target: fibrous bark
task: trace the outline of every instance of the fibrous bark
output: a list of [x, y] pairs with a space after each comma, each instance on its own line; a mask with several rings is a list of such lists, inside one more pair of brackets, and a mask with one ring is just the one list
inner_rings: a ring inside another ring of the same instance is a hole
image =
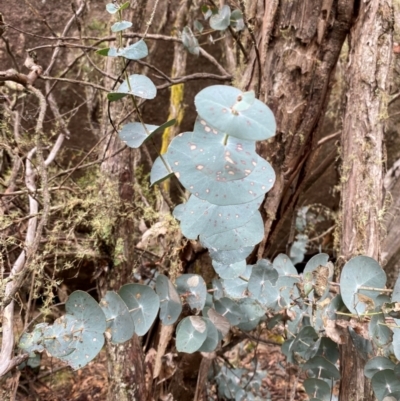
[[[392, 0], [373, 0], [369, 2], [361, 2], [356, 21], [351, 29], [349, 61], [347, 73], [348, 89], [342, 136], [342, 224], [340, 250], [340, 256], [345, 261], [359, 253], [380, 260], [380, 251], [383, 210], [383, 147], [384, 129], [387, 110], [388, 89], [392, 44]], [[352, 400], [374, 400], [370, 383], [363, 375], [365, 361], [356, 352], [349, 336], [345, 345], [341, 346], [341, 378], [340, 399]]]

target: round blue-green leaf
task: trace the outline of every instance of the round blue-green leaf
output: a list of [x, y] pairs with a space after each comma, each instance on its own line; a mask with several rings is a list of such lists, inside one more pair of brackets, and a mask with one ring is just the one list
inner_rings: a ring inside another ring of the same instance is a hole
[[168, 127], [172, 126], [177, 120], [173, 119], [159, 126], [143, 124], [139, 122], [136, 122], [125, 124], [119, 134], [120, 139], [128, 146], [132, 148], [137, 148], [141, 146], [145, 141], [149, 139], [154, 135], [162, 132]]
[[214, 269], [219, 276], [223, 279], [231, 279], [239, 277], [246, 269], [246, 261], [244, 260], [239, 262], [232, 264], [227, 265], [219, 263], [215, 261], [211, 261]]
[[381, 401], [386, 397], [393, 393], [400, 392], [400, 380], [396, 376], [392, 369], [386, 369], [378, 372], [373, 375], [371, 382], [375, 395], [379, 401]]
[[196, 274], [183, 274], [177, 278], [176, 283], [177, 289], [179, 294], [182, 295], [184, 294], [189, 305], [192, 309], [203, 310], [206, 300], [207, 290], [206, 285], [203, 278]]
[[[329, 262], [329, 255], [324, 253], [320, 253], [312, 257], [307, 263], [304, 269], [303, 274], [312, 273], [312, 283], [314, 286], [314, 297], [318, 296], [318, 302], [323, 301], [329, 294], [329, 286], [328, 282], [332, 281], [333, 277], [334, 269], [333, 264]], [[315, 284], [317, 284], [317, 288], [323, 293], [320, 294], [316, 294]], [[322, 288], [325, 287], [325, 290]]]
[[183, 352], [190, 353], [196, 352], [203, 344], [207, 337], [207, 325], [205, 319], [199, 316], [190, 316], [183, 319], [178, 325], [176, 331], [176, 347], [179, 352]]
[[[400, 328], [395, 328], [391, 329], [393, 330], [393, 351], [397, 359], [400, 360]], [[398, 320], [397, 318], [396, 320]]]
[[200, 242], [207, 248], [214, 248], [222, 251], [226, 251], [238, 249], [256, 245], [263, 239], [264, 233], [264, 226], [261, 214], [257, 211], [249, 221], [242, 226], [231, 230], [208, 236], [200, 235]]
[[315, 331], [313, 327], [309, 326], [304, 326], [296, 336], [296, 337], [291, 346], [291, 351], [301, 353], [306, 351], [317, 341], [319, 337], [317, 333]]
[[338, 345], [329, 338], [327, 337], [322, 337], [321, 340], [319, 348], [317, 354], [321, 356], [322, 356], [329, 361], [334, 364], [338, 361], [339, 355]]
[[243, 16], [242, 12], [238, 9], [236, 9], [231, 13], [230, 22], [231, 27], [237, 31], [237, 32], [243, 30], [245, 27]]
[[215, 310], [220, 314], [228, 319], [229, 323], [233, 326], [238, 325], [242, 321], [243, 317], [243, 313], [239, 305], [233, 301], [229, 298], [222, 298], [215, 301]]
[[246, 224], [252, 218], [254, 214], [259, 214], [258, 209], [264, 197], [257, 198], [248, 203], [237, 205], [228, 205], [224, 206], [212, 204], [205, 200], [200, 199], [193, 195], [191, 195], [187, 202], [176, 207], [173, 213], [175, 218], [180, 219], [182, 234], [189, 239], [197, 239], [200, 234], [208, 236], [240, 227]]
[[249, 108], [253, 105], [256, 99], [255, 97], [255, 93], [252, 89], [252, 91], [245, 92], [241, 95], [243, 96], [238, 97], [237, 101], [233, 107], [233, 110], [238, 112], [247, 110]]
[[159, 296], [160, 300], [160, 319], [164, 325], [170, 325], [176, 322], [180, 315], [182, 311], [182, 304], [178, 293], [175, 287], [172, 283], [166, 276], [162, 275], [158, 275], [156, 281], [156, 291]]
[[270, 164], [257, 155], [257, 164], [253, 171], [245, 178], [230, 181], [219, 179], [217, 175], [211, 176], [203, 172], [206, 168], [206, 162], [197, 163], [192, 157], [192, 152], [198, 147], [192, 141], [192, 133], [188, 132], [180, 134], [173, 139], [165, 155], [173, 171], [183, 186], [197, 197], [206, 200], [211, 203], [219, 205], [230, 205], [247, 203], [262, 196], [272, 188], [275, 180], [275, 173]]
[[217, 347], [219, 342], [219, 338], [218, 331], [216, 327], [212, 322], [211, 320], [207, 318], [203, 318], [206, 324], [206, 328], [207, 336], [205, 340], [201, 346], [198, 350], [200, 352], [210, 352], [214, 351]]
[[252, 266], [249, 265], [245, 267], [245, 271], [238, 277], [231, 279], [221, 279], [222, 286], [225, 294], [233, 299], [240, 299], [248, 296], [247, 292], [248, 282], [252, 270]]
[[104, 313], [99, 305], [93, 297], [86, 292], [82, 291], [74, 291], [69, 297], [65, 305], [66, 313], [83, 322], [85, 326], [85, 330], [87, 330], [100, 333], [104, 333], [106, 329], [106, 319]]
[[194, 29], [198, 31], [200, 33], [202, 33], [204, 29], [204, 28], [200, 21], [199, 20], [195, 20], [193, 26], [194, 24]]
[[213, 299], [216, 300], [217, 300], [223, 297], [224, 296], [222, 284], [220, 280], [214, 278], [212, 281], [213, 295]]
[[253, 330], [259, 323], [261, 318], [265, 316], [265, 311], [262, 307], [256, 300], [248, 298], [245, 298], [238, 300], [238, 304], [242, 312], [242, 320], [237, 326], [241, 329], [247, 331]]
[[128, 146], [132, 148], [138, 148], [149, 138], [150, 138], [155, 131], [159, 127], [154, 125], [144, 125], [138, 122], [128, 123], [128, 124], [124, 125], [121, 131], [119, 131], [119, 136], [122, 142], [123, 142]]
[[394, 370], [394, 369], [396, 365], [389, 359], [385, 357], [379, 356], [378, 356], [369, 360], [366, 364], [364, 370], [364, 374], [367, 378], [372, 379], [373, 376], [378, 372], [386, 369], [390, 370]]
[[118, 32], [126, 29], [131, 27], [132, 26], [132, 22], [128, 21], [121, 21], [114, 23], [111, 27], [111, 31], [114, 32]]
[[382, 311], [379, 306], [373, 311], [378, 314], [372, 315], [368, 326], [369, 330], [369, 335], [372, 340], [378, 347], [382, 347], [392, 342], [393, 333], [391, 329], [386, 325], [385, 317], [383, 313], [378, 313]]
[[205, 88], [195, 96], [195, 103], [199, 116], [217, 129], [230, 135], [235, 137], [255, 141], [268, 139], [275, 135], [276, 123], [273, 114], [269, 108], [263, 103], [256, 99], [249, 109], [238, 111], [233, 107], [243, 98], [243, 93], [238, 89], [231, 87], [220, 85], [216, 85]]
[[108, 3], [106, 6], [106, 10], [111, 14], [116, 14], [114, 13], [118, 12], [119, 9], [120, 8], [115, 5], [111, 3]]
[[257, 264], [253, 266], [251, 275], [249, 281], [248, 285], [248, 289], [251, 293], [251, 297], [258, 300], [262, 304], [266, 304], [269, 298], [267, 293], [270, 291], [270, 287], [275, 285], [279, 277], [278, 273], [270, 262], [264, 259], [260, 259]]
[[148, 48], [145, 42], [141, 39], [135, 43], [125, 48], [121, 49], [119, 56], [120, 55], [131, 60], [138, 60], [143, 58], [147, 56], [148, 54]]
[[372, 258], [365, 256], [356, 256], [347, 262], [344, 266], [341, 273], [340, 284], [342, 298], [344, 303], [351, 313], [358, 314], [363, 314], [366, 310], [366, 305], [358, 295], [361, 294], [373, 300], [377, 298], [380, 294], [379, 291], [375, 291], [360, 289], [362, 287], [385, 288], [386, 282], [386, 274], [377, 262]]
[[203, 119], [197, 118], [192, 134], [191, 141], [190, 154], [198, 169], [204, 174], [217, 181], [231, 181], [247, 177], [254, 169], [257, 165], [258, 160], [255, 150], [255, 142], [242, 139], [231, 136], [220, 131], [211, 126]]
[[160, 305], [160, 301], [158, 296], [149, 286], [138, 284], [126, 284], [119, 291], [119, 295], [126, 304], [132, 317], [137, 335], [142, 336], [147, 333], [157, 316]]
[[53, 325], [47, 327], [43, 333], [43, 344], [47, 352], [53, 356], [58, 358], [66, 356], [70, 354], [75, 351], [75, 340], [74, 336], [76, 319], [70, 315], [67, 314], [62, 316], [54, 321]]
[[311, 398], [316, 398], [325, 401], [330, 401], [331, 397], [331, 391], [330, 387], [326, 381], [319, 379], [312, 378], [314, 379], [306, 379], [303, 384], [306, 392], [310, 397]]
[[338, 368], [328, 360], [321, 356], [315, 356], [306, 362], [301, 368], [305, 370], [310, 370], [317, 376], [321, 378], [331, 379], [338, 380], [340, 379], [340, 374]]
[[100, 300], [100, 305], [107, 319], [107, 331], [111, 336], [110, 341], [115, 344], [118, 343], [123, 343], [132, 338], [134, 331], [134, 324], [126, 304], [118, 294], [112, 291], [107, 291], [106, 295]]
[[174, 174], [168, 165], [166, 160], [162, 156], [158, 156], [160, 157], [157, 157], [153, 164], [150, 175], [150, 181], [151, 185], [159, 184], [169, 178]]
[[223, 30], [227, 29], [230, 24], [230, 20], [231, 12], [230, 8], [228, 5], [224, 5], [220, 10], [219, 8], [218, 13], [217, 13], [211, 16], [210, 21], [210, 27], [215, 30]]
[[210, 257], [214, 260], [220, 263], [226, 264], [230, 264], [238, 262], [245, 259], [250, 255], [254, 248], [253, 246], [251, 246], [229, 251], [222, 251], [215, 249], [209, 249]]
[[303, 273], [312, 272], [316, 271], [316, 270], [320, 265], [325, 266], [327, 263], [329, 259], [329, 255], [324, 253], [320, 253], [313, 256], [307, 263], [304, 269]]
[[127, 95], [132, 95], [140, 97], [146, 99], [154, 99], [157, 93], [157, 89], [152, 81], [147, 77], [143, 75], [138, 74], [134, 74], [128, 77], [129, 80], [130, 88], [129, 88], [127, 80], [124, 80], [116, 92], [112, 92], [107, 95], [109, 101], [113, 101], [118, 100]]
[[288, 256], [284, 254], [280, 254], [274, 259], [273, 263], [273, 267], [278, 271], [279, 275], [280, 276], [284, 276], [293, 278], [293, 283], [297, 282], [298, 281], [298, 277], [294, 277], [292, 276], [297, 276], [299, 275], [297, 269], [296, 269]]
[[30, 333], [25, 332], [21, 337], [18, 344], [18, 347], [31, 355], [34, 355], [34, 352], [42, 352], [44, 348], [43, 345], [43, 333], [46, 329], [48, 325], [47, 323], [40, 323], [34, 327], [34, 330]]
[[183, 29], [181, 37], [182, 42], [185, 48], [191, 53], [198, 56], [200, 52], [200, 47], [197, 39], [190, 28], [191, 27], [185, 26]]

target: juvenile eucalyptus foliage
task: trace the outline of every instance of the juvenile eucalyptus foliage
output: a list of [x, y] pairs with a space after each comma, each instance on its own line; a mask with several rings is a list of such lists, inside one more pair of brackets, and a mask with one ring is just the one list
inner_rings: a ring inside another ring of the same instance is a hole
[[[165, 275], [158, 275], [154, 287], [138, 284], [125, 284], [117, 293], [110, 290], [98, 304], [88, 293], [77, 291], [71, 294], [66, 304], [66, 314], [52, 324], [40, 323], [29, 333], [23, 333], [18, 347], [30, 356], [31, 363], [37, 363], [36, 355], [44, 350], [76, 369], [82, 368], [100, 352], [105, 340], [121, 344], [135, 335], [144, 336], [158, 316], [164, 325], [177, 324], [182, 311], [182, 299], [194, 313], [179, 321], [176, 330], [176, 349], [182, 352], [211, 352], [217, 349], [233, 325], [248, 332], [263, 322], [271, 329], [278, 323], [284, 324], [286, 340], [281, 347], [289, 362], [300, 365], [308, 374], [304, 387], [311, 400], [330, 401], [333, 383], [341, 377], [338, 368], [338, 346], [350, 335], [358, 352], [367, 360], [365, 375], [371, 379], [376, 396], [380, 401], [389, 396], [400, 399], [400, 364], [395, 364], [393, 356], [400, 360], [400, 279], [391, 294], [385, 290], [386, 274], [377, 262], [367, 256], [356, 256], [345, 264], [340, 277], [340, 293], [330, 293], [330, 284], [333, 278], [333, 266], [327, 254], [318, 254], [307, 263], [303, 274], [299, 275], [290, 257], [280, 254], [272, 261], [261, 259], [254, 265], [247, 265], [246, 258], [263, 238], [263, 221], [258, 210], [266, 193], [274, 186], [275, 175], [271, 165], [255, 153], [256, 141], [269, 139], [274, 135], [276, 127], [273, 114], [267, 106], [255, 98], [254, 92], [244, 92], [232, 87], [216, 85], [203, 90], [194, 98], [198, 116], [191, 132], [182, 133], [173, 139], [166, 154], [158, 156], [152, 167], [150, 181], [154, 185], [174, 175], [190, 195], [187, 201], [174, 209], [173, 215], [180, 222], [183, 235], [188, 239], [197, 240], [209, 250], [216, 275], [209, 289], [202, 277], [196, 274], [182, 274], [173, 284]], [[260, 390], [259, 384], [265, 372], [256, 369], [252, 384], [248, 387], [248, 370], [232, 370], [222, 366], [216, 376], [220, 395], [228, 399], [243, 400], [260, 399], [255, 396]], [[127, 77], [117, 90], [107, 95], [111, 102], [127, 96], [149, 99], [156, 97], [156, 88], [149, 78], [136, 74]], [[159, 127], [135, 122], [125, 124], [119, 131], [120, 139], [129, 146], [136, 148], [174, 123], [172, 119]], [[147, 47], [143, 39], [125, 48], [101, 49], [99, 55], [137, 60], [147, 56]], [[226, 29], [232, 22], [233, 13], [225, 7], [208, 16], [213, 29]], [[122, 20], [122, 11], [129, 3], [119, 6], [107, 4], [107, 12], [120, 16], [112, 28], [115, 33], [130, 27], [130, 23]], [[240, 19], [238, 14], [233, 22], [239, 24]], [[183, 32], [182, 41], [189, 49]], [[388, 318], [393, 318], [394, 322], [388, 325]]]

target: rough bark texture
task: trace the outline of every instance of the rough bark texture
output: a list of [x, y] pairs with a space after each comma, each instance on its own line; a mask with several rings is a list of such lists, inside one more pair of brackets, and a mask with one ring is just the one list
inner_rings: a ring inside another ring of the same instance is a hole
[[[380, 250], [383, 203], [383, 145], [385, 118], [387, 113], [388, 83], [392, 50], [392, 2], [388, 0], [375, 0], [368, 2], [361, 2], [357, 18], [351, 30], [349, 61], [347, 74], [348, 84], [347, 99], [342, 136], [342, 225], [340, 255], [346, 261], [353, 256], [361, 254], [380, 260]], [[341, 348], [341, 378], [340, 399], [351, 401], [374, 400], [369, 380], [365, 379], [363, 372], [365, 363], [356, 352], [349, 336], [345, 344]]]
[[260, 145], [260, 153], [272, 163], [277, 176], [274, 188], [268, 193], [264, 206], [265, 216], [265, 237], [259, 248], [258, 257], [264, 257], [271, 251], [267, 245], [273, 243], [285, 217], [293, 211], [300, 192], [313, 163], [313, 158], [308, 158], [315, 150], [323, 115], [328, 97], [331, 79], [344, 41], [349, 30], [353, 11], [353, 2], [340, 0], [320, 1], [283, 0], [267, 2], [265, 8], [262, 1], [249, 7], [249, 16], [263, 16], [255, 22], [255, 37], [259, 52], [259, 57], [254, 53], [243, 77], [242, 86], [247, 89], [260, 87], [260, 99], [268, 104], [274, 112], [277, 120], [277, 133], [274, 140]]

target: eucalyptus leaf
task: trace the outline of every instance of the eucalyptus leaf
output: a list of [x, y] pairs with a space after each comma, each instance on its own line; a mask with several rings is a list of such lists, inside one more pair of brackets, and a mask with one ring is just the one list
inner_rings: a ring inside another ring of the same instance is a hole
[[229, 323], [233, 326], [238, 325], [243, 320], [242, 311], [239, 305], [233, 301], [229, 298], [225, 297], [215, 301], [215, 310], [220, 314], [228, 319]]
[[138, 60], [143, 58], [147, 56], [148, 54], [148, 48], [145, 42], [142, 39], [138, 41], [127, 47], [122, 49], [120, 53], [122, 56], [130, 60]]
[[320, 379], [310, 378], [311, 379], [306, 379], [303, 383], [306, 392], [311, 398], [315, 398], [319, 399], [323, 401], [330, 401], [331, 395], [331, 390], [329, 386], [325, 381]]
[[185, 26], [182, 31], [181, 39], [184, 46], [190, 53], [198, 56], [200, 53], [200, 47], [197, 39], [190, 28], [191, 27]]
[[386, 284], [386, 274], [377, 262], [372, 258], [365, 256], [356, 256], [347, 262], [344, 266], [342, 270], [340, 279], [342, 300], [351, 313], [358, 314], [364, 313], [367, 309], [367, 305], [364, 300], [364, 297], [373, 300], [377, 298], [381, 293], [378, 291], [362, 289], [359, 287], [367, 287], [380, 288], [384, 289]]
[[301, 367], [306, 370], [311, 370], [314, 374], [320, 378], [324, 378], [328, 379], [339, 380], [340, 378], [340, 374], [338, 368], [333, 364], [329, 361], [321, 356], [315, 356], [307, 362]]
[[131, 27], [132, 26], [132, 22], [128, 21], [119, 21], [115, 23], [111, 26], [111, 31], [115, 33], [115, 32], [119, 32], [126, 29]]
[[394, 369], [396, 365], [389, 359], [385, 357], [379, 356], [378, 356], [369, 360], [366, 364], [364, 369], [364, 373], [367, 378], [372, 379], [373, 376], [378, 372], [386, 369], [393, 370], [395, 370]]
[[128, 80], [124, 80], [117, 90], [116, 92], [110, 92], [107, 96], [109, 101], [115, 101], [120, 99], [128, 95], [132, 95], [140, 97], [146, 99], [154, 99], [157, 93], [157, 90], [153, 82], [147, 77], [143, 75], [137, 74], [133, 74], [128, 77]]
[[152, 168], [151, 167], [150, 180], [151, 185], [159, 184], [169, 178], [174, 174], [168, 165], [166, 160], [160, 156], [154, 161]]
[[139, 284], [126, 284], [120, 288], [119, 295], [126, 304], [128, 308], [134, 323], [135, 331], [138, 336], [142, 336], [147, 333], [157, 316], [159, 310], [160, 302], [158, 295], [148, 286]]
[[189, 305], [192, 309], [203, 310], [206, 300], [207, 290], [206, 285], [203, 278], [196, 274], [183, 274], [176, 279], [177, 290], [180, 295], [184, 295]]
[[190, 316], [183, 319], [178, 325], [176, 331], [176, 347], [179, 352], [193, 353], [199, 349], [207, 338], [207, 324], [204, 318], [197, 316]]
[[243, 97], [243, 93], [238, 89], [231, 87], [219, 85], [214, 85], [204, 89], [196, 95], [195, 100], [196, 109], [200, 117], [217, 129], [230, 135], [235, 137], [255, 141], [268, 139], [275, 135], [276, 126], [275, 119], [270, 109], [263, 103], [256, 99], [251, 107], [243, 111], [238, 111], [234, 109], [234, 105], [238, 102], [238, 99]]
[[107, 291], [107, 292], [100, 302], [100, 306], [105, 314], [107, 321], [107, 330], [111, 335], [110, 339], [112, 343], [124, 343], [132, 337], [134, 333], [134, 324], [126, 304], [118, 294], [112, 291]]
[[210, 26], [212, 29], [219, 30], [223, 30], [227, 29], [230, 24], [230, 20], [231, 12], [230, 8], [228, 5], [224, 5], [217, 13], [211, 16], [209, 22], [210, 22]]
[[239, 277], [246, 269], [246, 261], [244, 260], [233, 264], [229, 264], [227, 265], [219, 263], [215, 261], [212, 261], [212, 264], [215, 271], [222, 279], [233, 279]]
[[392, 393], [396, 393], [400, 392], [400, 380], [396, 376], [392, 369], [386, 369], [378, 372], [373, 375], [371, 381], [372, 386], [376, 397], [381, 401], [386, 397], [391, 395]]
[[279, 275], [277, 271], [270, 262], [264, 259], [260, 259], [257, 264], [253, 266], [252, 271], [248, 285], [248, 289], [251, 293], [251, 297], [258, 300], [262, 304], [269, 304], [269, 293], [272, 286], [276, 285]]
[[170, 325], [176, 322], [180, 315], [182, 311], [182, 304], [178, 293], [175, 287], [169, 279], [165, 276], [161, 274], [157, 276], [156, 283], [156, 291], [159, 296], [160, 300], [160, 319], [164, 325]]
[[218, 331], [216, 327], [211, 320], [207, 318], [203, 318], [206, 324], [206, 328], [207, 336], [205, 340], [201, 346], [198, 350], [200, 352], [210, 352], [214, 351], [217, 347], [219, 342], [219, 338]]

